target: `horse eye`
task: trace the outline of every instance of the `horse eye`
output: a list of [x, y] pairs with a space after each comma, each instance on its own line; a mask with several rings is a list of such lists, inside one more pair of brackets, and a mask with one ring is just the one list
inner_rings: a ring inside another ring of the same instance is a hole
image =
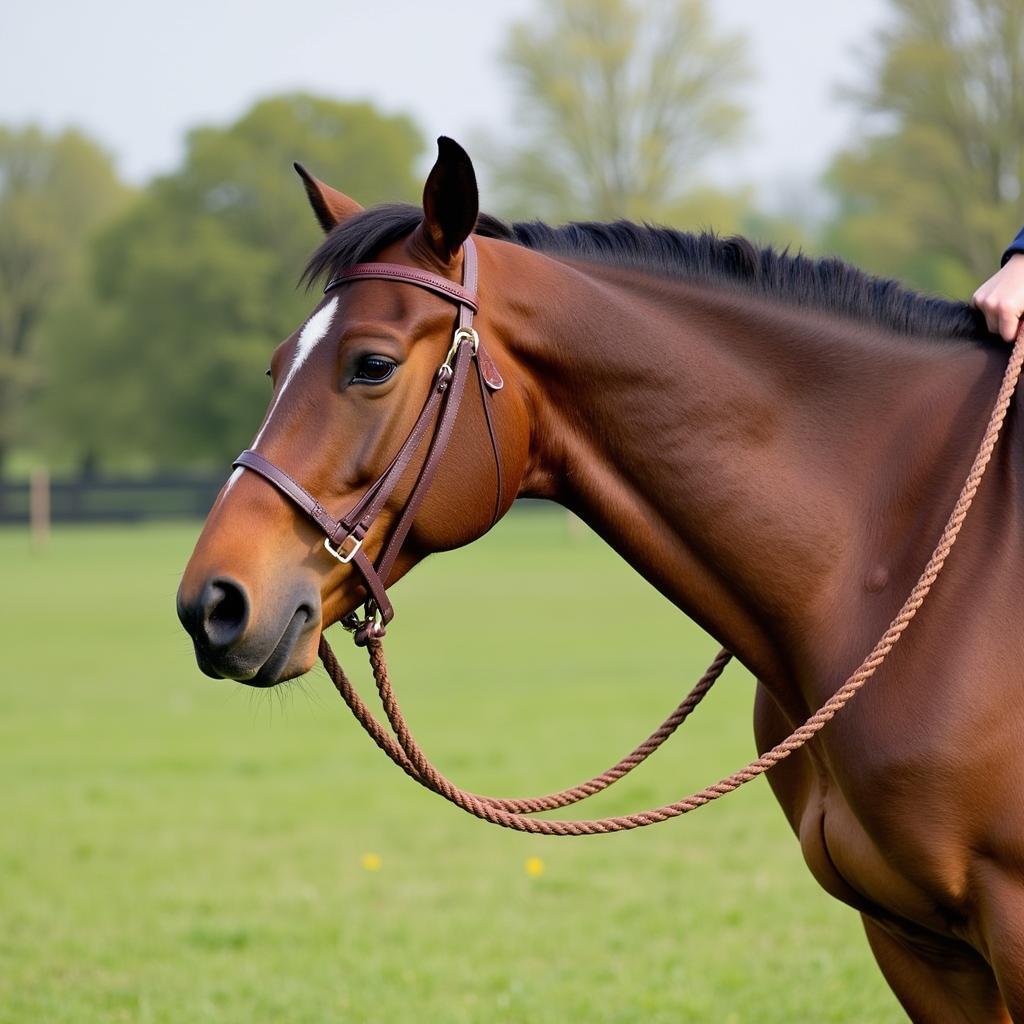
[[357, 364], [351, 383], [362, 383], [379, 384], [384, 382], [390, 378], [397, 368], [397, 364], [389, 358], [377, 355], [368, 355], [360, 358]]

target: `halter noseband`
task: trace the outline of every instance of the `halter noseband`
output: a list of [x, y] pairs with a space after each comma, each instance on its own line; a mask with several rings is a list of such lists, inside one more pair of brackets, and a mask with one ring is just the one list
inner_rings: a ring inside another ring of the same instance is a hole
[[[390, 464], [348, 513], [337, 520], [294, 478], [254, 450], [244, 450], [232, 464], [256, 472], [294, 502], [325, 533], [324, 548], [341, 563], [354, 565], [363, 578], [367, 592], [362, 619], [354, 612], [342, 619], [343, 625], [354, 632], [357, 645], [382, 637], [395, 612], [386, 592], [387, 579], [447, 447], [462, 400], [471, 362], [476, 368], [482, 404], [495, 461], [496, 492], [492, 526], [500, 514], [504, 491], [500, 453], [488, 398], [503, 386], [501, 374], [482, 346], [472, 323], [477, 309], [477, 256], [472, 237], [463, 244], [463, 272], [461, 285], [428, 271], [397, 264], [380, 262], [357, 264], [331, 278], [324, 293], [350, 282], [365, 279], [384, 279], [422, 287], [457, 305], [458, 313], [451, 345], [432, 382], [430, 392], [410, 433]], [[375, 565], [361, 549], [366, 535], [411, 464], [429, 430], [439, 406], [440, 410], [424, 461], [408, 499]]]

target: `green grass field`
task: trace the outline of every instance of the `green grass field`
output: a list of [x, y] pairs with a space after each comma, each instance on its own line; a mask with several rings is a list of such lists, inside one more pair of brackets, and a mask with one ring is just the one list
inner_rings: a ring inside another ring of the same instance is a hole
[[[58, 530], [45, 553], [32, 555], [23, 531], [0, 532], [0, 1022], [126, 1022], [591, 1022], [892, 1022], [904, 1019], [870, 957], [857, 916], [818, 890], [763, 779], [693, 815], [631, 834], [565, 839], [516, 835], [474, 820], [411, 783], [361, 733], [322, 672], [267, 693], [200, 676], [174, 613], [174, 591], [199, 526]], [[396, 689], [419, 740], [445, 773], [477, 791], [519, 796], [561, 788], [608, 766], [656, 725], [704, 668], [717, 648], [591, 535], [571, 539], [561, 513], [516, 515], [477, 546], [429, 561], [395, 589], [398, 614], [387, 641]], [[750, 678], [733, 667], [679, 735], [627, 781], [578, 810], [590, 817], [666, 802], [733, 769], [752, 755]], [[337, 631], [335, 648], [368, 693], [364, 657]], [[527, 858], [541, 858], [543, 874], [527, 873]]]

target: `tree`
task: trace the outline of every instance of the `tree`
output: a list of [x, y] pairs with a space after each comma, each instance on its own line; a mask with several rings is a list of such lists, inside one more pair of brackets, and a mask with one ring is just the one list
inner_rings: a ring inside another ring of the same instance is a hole
[[827, 177], [839, 208], [827, 240], [829, 247], [878, 272], [903, 277], [920, 287], [965, 298], [994, 269], [998, 256], [1024, 218], [1024, 7], [1019, 0], [892, 0], [892, 22], [877, 34], [870, 57], [873, 73], [870, 87], [851, 96], [867, 117], [870, 129], [864, 139], [837, 157]]
[[41, 380], [40, 339], [43, 320], [63, 291], [71, 286], [82, 269], [84, 244], [92, 231], [124, 203], [129, 193], [118, 179], [109, 155], [85, 135], [71, 129], [52, 136], [32, 126], [20, 129], [0, 127], [0, 470], [2, 474], [11, 447], [29, 433], [26, 418], [31, 399]]
[[696, 183], [695, 173], [709, 152], [736, 139], [745, 117], [733, 98], [734, 89], [747, 77], [744, 40], [714, 30], [705, 0], [551, 0], [532, 20], [514, 25], [502, 57], [518, 87], [524, 138], [511, 140], [489, 163], [500, 201], [509, 214], [528, 217], [669, 220], [685, 205], [686, 190]]
[[49, 349], [52, 372], [47, 420], [55, 426], [54, 448], [82, 457], [180, 464], [223, 464], [250, 440], [269, 393], [264, 373], [274, 346], [300, 324], [312, 300], [296, 287], [298, 276], [320, 234], [291, 161], [297, 159], [366, 204], [416, 196], [415, 162], [423, 147], [422, 136], [406, 116], [383, 116], [367, 103], [340, 103], [303, 94], [264, 99], [228, 128], [203, 127], [191, 133], [183, 167], [151, 184], [137, 204], [99, 237], [93, 248], [91, 286], [73, 297], [54, 320]]

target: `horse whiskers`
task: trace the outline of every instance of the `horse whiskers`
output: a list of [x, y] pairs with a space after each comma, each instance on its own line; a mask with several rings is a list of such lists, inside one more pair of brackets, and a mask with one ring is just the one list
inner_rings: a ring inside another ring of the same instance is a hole
[[321, 698], [319, 692], [310, 688], [307, 684], [309, 673], [305, 675], [298, 677], [288, 681], [288, 685], [292, 688], [289, 692], [293, 693], [297, 690], [309, 703], [314, 705], [318, 708], [325, 708], [326, 704]]

